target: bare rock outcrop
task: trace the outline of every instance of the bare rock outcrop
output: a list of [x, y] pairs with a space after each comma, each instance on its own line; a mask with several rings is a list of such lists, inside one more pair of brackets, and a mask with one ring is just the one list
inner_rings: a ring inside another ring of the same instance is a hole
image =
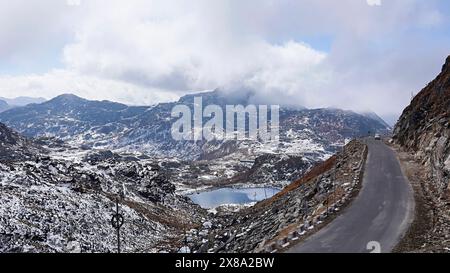
[[405, 109], [394, 130], [394, 141], [410, 151], [415, 153], [417, 159], [429, 168], [429, 179], [434, 185], [436, 197], [444, 199], [450, 199], [450, 189], [449, 185], [450, 171], [450, 55], [446, 61], [440, 74], [419, 93], [415, 97], [409, 106]]

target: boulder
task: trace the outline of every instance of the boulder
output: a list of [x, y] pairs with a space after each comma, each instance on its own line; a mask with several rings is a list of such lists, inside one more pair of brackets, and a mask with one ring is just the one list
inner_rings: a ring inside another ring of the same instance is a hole
[[71, 253], [80, 253], [82, 252], [81, 245], [79, 242], [75, 241], [71, 241], [66, 245], [65, 250], [66, 252]]

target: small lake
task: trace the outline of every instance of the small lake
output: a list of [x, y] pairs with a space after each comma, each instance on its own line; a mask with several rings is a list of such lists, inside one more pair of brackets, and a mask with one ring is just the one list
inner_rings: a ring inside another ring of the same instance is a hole
[[222, 188], [214, 190], [201, 192], [188, 195], [187, 196], [195, 203], [206, 209], [214, 208], [221, 205], [228, 204], [246, 204], [263, 200], [271, 197], [279, 192], [280, 190], [276, 188], [268, 187], [261, 187], [257, 188]]

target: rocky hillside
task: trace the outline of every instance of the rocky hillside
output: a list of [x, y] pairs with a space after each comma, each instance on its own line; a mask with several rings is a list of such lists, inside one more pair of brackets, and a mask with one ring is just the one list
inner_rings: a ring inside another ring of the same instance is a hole
[[394, 132], [394, 141], [410, 151], [414, 152], [419, 159], [430, 169], [430, 179], [435, 189], [435, 194], [440, 197], [450, 198], [450, 189], [449, 185], [450, 173], [450, 55], [446, 61], [440, 74], [419, 93], [415, 97], [409, 106], [405, 109], [396, 126]]
[[187, 198], [175, 194], [175, 186], [169, 182], [159, 166], [148, 160], [139, 160], [109, 152], [88, 152], [79, 158], [74, 157], [77, 151], [64, 149], [64, 147], [44, 149], [0, 123], [0, 252], [116, 252], [116, 234], [110, 223], [115, 207], [115, 200], [118, 193], [124, 193], [124, 199], [119, 203], [126, 222], [121, 231], [123, 251], [134, 252], [177, 251], [181, 228], [201, 226], [206, 213]]
[[23, 137], [16, 132], [8, 128], [4, 124], [0, 123], [0, 161], [6, 162], [17, 161], [31, 160], [35, 158], [37, 152], [43, 152], [43, 149], [39, 147], [34, 142]]
[[22, 134], [28, 137], [51, 136], [55, 136], [64, 140], [76, 140], [82, 136], [87, 143], [91, 137], [98, 134], [104, 137], [113, 137], [112, 132], [118, 134], [122, 132], [128, 123], [127, 118], [134, 116], [138, 113], [142, 113], [147, 108], [131, 108], [122, 104], [105, 101], [89, 101], [70, 94], [64, 94], [41, 104], [33, 104], [22, 107], [12, 109], [3, 113], [3, 120], [8, 126], [17, 130]]

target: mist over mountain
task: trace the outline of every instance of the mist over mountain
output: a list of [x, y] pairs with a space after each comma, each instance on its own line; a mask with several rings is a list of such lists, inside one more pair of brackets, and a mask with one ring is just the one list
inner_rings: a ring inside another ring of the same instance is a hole
[[34, 103], [37, 104], [45, 102], [47, 100], [44, 98], [40, 98], [28, 97], [20, 96], [22, 97], [10, 98], [6, 98], [0, 97], [0, 100], [2, 100], [9, 104], [11, 106], [23, 106]]
[[2, 112], [8, 110], [10, 107], [6, 101], [0, 99], [0, 112]]
[[7, 98], [0, 97], [0, 112], [1, 112], [17, 107], [26, 106], [26, 105], [35, 103], [37, 104], [42, 103], [46, 101], [46, 99], [42, 98], [23, 97], [19, 97], [11, 99]]

